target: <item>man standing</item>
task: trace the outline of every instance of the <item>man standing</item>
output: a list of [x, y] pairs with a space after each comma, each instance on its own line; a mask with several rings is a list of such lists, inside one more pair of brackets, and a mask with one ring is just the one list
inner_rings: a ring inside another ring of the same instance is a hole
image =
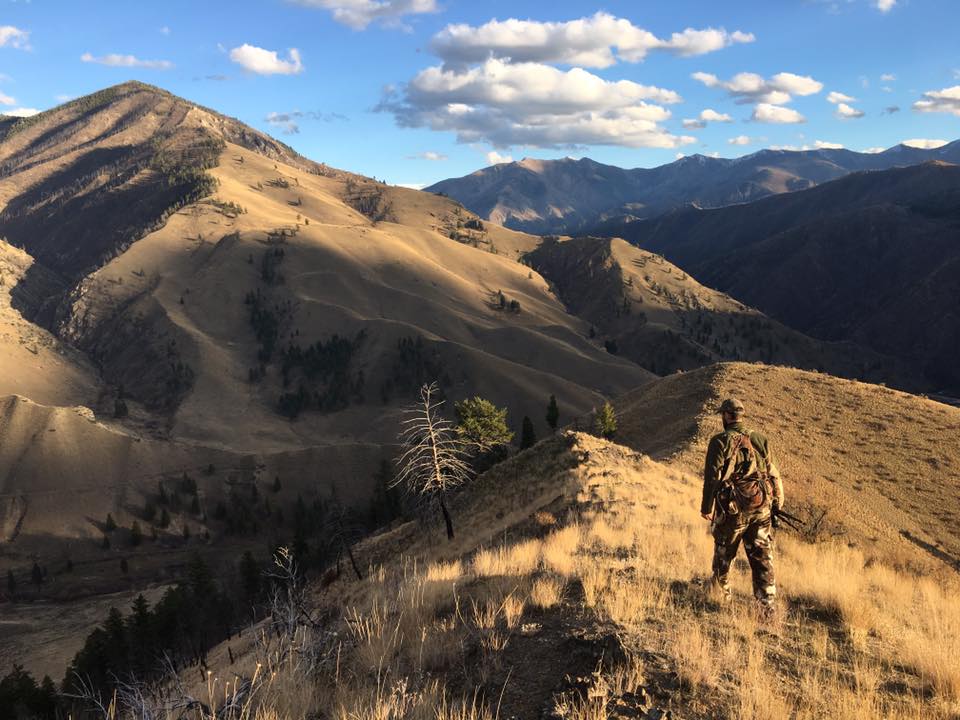
[[771, 517], [773, 509], [781, 509], [784, 497], [782, 483], [767, 437], [758, 432], [747, 430], [743, 424], [744, 406], [738, 399], [728, 398], [720, 406], [724, 430], [711, 438], [706, 455], [701, 511], [703, 518], [711, 520], [715, 546], [712, 567], [713, 583], [726, 600], [730, 597], [728, 573], [742, 539], [751, 570], [754, 594], [762, 609], [769, 612], [775, 608], [776, 588], [772, 559]]

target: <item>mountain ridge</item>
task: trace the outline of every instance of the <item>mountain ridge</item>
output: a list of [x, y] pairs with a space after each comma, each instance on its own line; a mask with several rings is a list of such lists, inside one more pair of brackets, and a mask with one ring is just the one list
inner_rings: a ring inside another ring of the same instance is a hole
[[618, 218], [650, 218], [690, 203], [702, 207], [719, 207], [809, 187], [861, 170], [879, 170], [937, 159], [955, 163], [960, 162], [960, 139], [936, 149], [920, 149], [899, 144], [879, 153], [860, 153], [844, 149], [822, 149], [795, 151], [766, 149], [733, 159], [691, 155], [658, 167], [626, 169], [597, 162], [589, 158], [549, 160], [522, 160], [483, 168], [461, 178], [441, 180], [425, 190], [448, 195], [482, 217], [510, 227], [536, 233], [574, 234], [588, 231], [594, 233], [601, 222]]

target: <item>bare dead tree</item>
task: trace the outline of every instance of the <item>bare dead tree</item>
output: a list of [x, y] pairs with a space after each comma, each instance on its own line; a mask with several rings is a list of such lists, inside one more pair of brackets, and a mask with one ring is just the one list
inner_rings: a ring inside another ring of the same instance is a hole
[[467, 481], [471, 471], [465, 460], [464, 446], [456, 437], [453, 425], [439, 413], [444, 401], [437, 399], [439, 388], [435, 382], [421, 387], [421, 401], [407, 410], [402, 430], [399, 436], [405, 450], [398, 461], [399, 471], [391, 486], [403, 485], [408, 492], [428, 498], [436, 498], [444, 518], [448, 539], [453, 539], [454, 533], [452, 519], [446, 503], [447, 492]]
[[329, 547], [336, 550], [336, 571], [339, 578], [341, 559], [346, 555], [358, 580], [362, 580], [363, 576], [353, 552], [353, 546], [363, 537], [363, 530], [351, 516], [341, 502], [334, 500], [330, 506], [329, 519], [325, 528]]

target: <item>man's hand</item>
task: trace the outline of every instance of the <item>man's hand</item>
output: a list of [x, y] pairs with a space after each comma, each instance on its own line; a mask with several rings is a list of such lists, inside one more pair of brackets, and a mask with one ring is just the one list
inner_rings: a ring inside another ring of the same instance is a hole
[[710, 513], [701, 513], [701, 515], [704, 520], [711, 521], [713, 520], [713, 514], [712, 512]]

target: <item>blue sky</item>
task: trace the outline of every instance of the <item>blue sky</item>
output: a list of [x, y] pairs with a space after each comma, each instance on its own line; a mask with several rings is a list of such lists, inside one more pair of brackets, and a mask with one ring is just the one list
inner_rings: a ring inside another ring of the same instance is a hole
[[960, 4], [955, 0], [753, 0], [741, 2], [628, 0], [607, 2], [464, 2], [456, 0], [278, 0], [127, 2], [46, 0], [0, 0], [0, 112], [26, 113], [133, 78], [152, 83], [271, 133], [313, 159], [396, 183], [420, 185], [463, 174], [505, 158], [583, 156], [625, 167], [655, 166], [693, 152], [733, 158], [766, 147], [842, 146], [856, 150], [885, 148], [905, 140], [938, 141], [960, 139], [960, 49], [954, 29], [960, 26]]

